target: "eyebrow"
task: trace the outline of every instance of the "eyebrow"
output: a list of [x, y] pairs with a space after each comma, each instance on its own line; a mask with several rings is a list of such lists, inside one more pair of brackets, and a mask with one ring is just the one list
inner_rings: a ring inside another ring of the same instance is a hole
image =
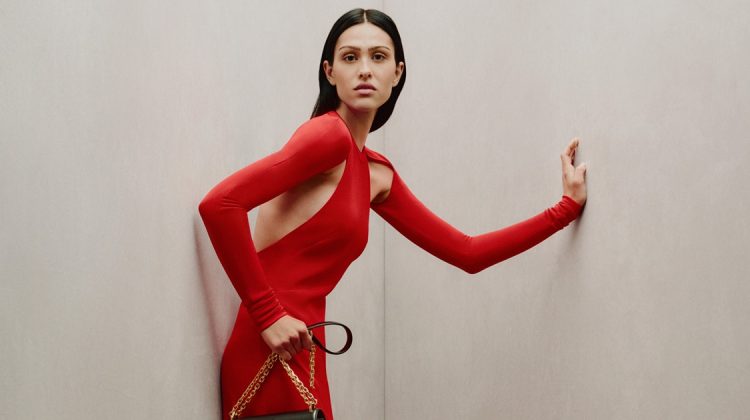
[[[351, 48], [356, 50], [360, 50], [360, 48], [346, 45], [339, 48], [339, 50], [340, 50], [344, 48]], [[372, 50], [380, 48], [384, 48], [388, 50], [391, 50], [386, 46], [377, 46], [369, 48], [369, 50]]]

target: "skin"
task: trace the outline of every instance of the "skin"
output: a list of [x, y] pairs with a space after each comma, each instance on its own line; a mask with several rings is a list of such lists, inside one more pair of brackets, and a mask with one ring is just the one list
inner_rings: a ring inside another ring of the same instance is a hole
[[[329, 82], [335, 86], [341, 103], [336, 110], [345, 122], [353, 136], [359, 150], [363, 149], [368, 134], [378, 108], [389, 99], [393, 88], [399, 81], [404, 68], [404, 62], [396, 63], [393, 42], [387, 33], [375, 25], [366, 22], [351, 27], [342, 33], [335, 46], [333, 64], [324, 59], [322, 65]], [[331, 195], [343, 173], [345, 161], [335, 167], [288, 191], [260, 206], [256, 228], [256, 249], [260, 250], [279, 239], [309, 218], [319, 210]], [[287, 314], [260, 333], [270, 349], [288, 361], [303, 349], [311, 350], [313, 344], [306, 323]], [[575, 154], [580, 140], [574, 137], [560, 155], [562, 165], [563, 193], [582, 205], [586, 202], [585, 163], [574, 167]], [[371, 202], [380, 202], [387, 198], [393, 177], [393, 171], [385, 165], [370, 162]], [[362, 82], [372, 84], [376, 90], [368, 95], [354, 90]]]

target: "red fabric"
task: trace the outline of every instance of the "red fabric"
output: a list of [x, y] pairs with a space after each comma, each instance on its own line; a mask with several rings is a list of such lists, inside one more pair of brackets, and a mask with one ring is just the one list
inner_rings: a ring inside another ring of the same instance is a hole
[[[309, 324], [325, 320], [325, 301], [348, 267], [364, 250], [368, 237], [370, 207], [411, 241], [437, 257], [470, 273], [474, 273], [528, 249], [564, 227], [578, 216], [582, 207], [566, 196], [555, 206], [529, 219], [506, 228], [475, 236], [466, 235], [436, 216], [411, 193], [389, 160], [382, 155], [365, 147], [360, 152], [346, 125], [335, 110], [302, 123], [280, 150], [233, 173], [210, 190], [199, 205], [199, 211], [218, 257], [242, 302], [221, 362], [222, 419], [228, 419], [228, 413], [271, 352], [259, 334], [286, 313]], [[317, 213], [280, 239], [256, 253], [246, 212], [307, 179], [346, 161], [344, 172], [333, 194]], [[246, 416], [307, 409], [304, 401], [278, 362], [241, 415]], [[392, 168], [394, 175], [391, 190], [385, 201], [370, 204], [370, 179], [368, 161], [378, 162]], [[326, 353], [318, 349], [315, 364], [315, 388], [311, 389], [328, 419], [333, 419], [326, 369]], [[288, 363], [305, 384], [309, 384], [309, 352], [301, 351]], [[325, 328], [317, 328], [314, 333], [325, 346]]]
[[386, 157], [371, 150], [367, 150], [372, 160], [385, 164], [392, 169], [394, 174], [390, 192], [386, 199], [380, 203], [372, 203], [371, 208], [409, 240], [435, 256], [469, 273], [473, 274], [531, 248], [567, 225], [580, 215], [582, 206], [565, 194], [554, 207], [545, 210], [533, 217], [504, 228], [473, 236], [463, 233], [436, 215], [417, 199], [404, 182], [397, 171]]

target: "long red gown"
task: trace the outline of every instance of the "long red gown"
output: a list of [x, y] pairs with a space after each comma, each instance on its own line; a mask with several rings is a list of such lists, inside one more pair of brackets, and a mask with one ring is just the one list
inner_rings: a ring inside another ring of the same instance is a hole
[[[373, 210], [404, 236], [431, 254], [469, 273], [475, 273], [533, 247], [577, 218], [583, 207], [566, 195], [555, 205], [530, 218], [505, 228], [474, 236], [464, 234], [434, 214], [414, 196], [387, 157], [366, 147], [359, 150], [344, 120], [333, 110], [302, 123], [281, 149], [233, 173], [210, 190], [200, 203], [199, 211], [219, 260], [242, 300], [235, 323], [221, 361], [222, 419], [229, 419], [229, 412], [271, 352], [259, 333], [287, 313], [308, 325], [325, 320], [326, 297], [334, 288], [350, 264], [364, 251], [368, 238], [369, 209]], [[256, 253], [252, 239], [247, 214], [250, 210], [313, 176], [345, 161], [344, 172], [332, 195], [314, 215], [277, 241]], [[278, 361], [241, 416], [247, 416], [308, 409], [306, 404]], [[326, 370], [326, 353], [317, 348], [315, 364], [315, 387], [311, 389], [327, 419], [334, 419]], [[386, 199], [379, 203], [370, 203], [370, 180], [368, 160], [388, 166], [394, 173], [391, 189]], [[304, 350], [287, 362], [304, 384], [309, 385], [309, 352]], [[317, 328], [313, 332], [325, 346], [325, 328]]]

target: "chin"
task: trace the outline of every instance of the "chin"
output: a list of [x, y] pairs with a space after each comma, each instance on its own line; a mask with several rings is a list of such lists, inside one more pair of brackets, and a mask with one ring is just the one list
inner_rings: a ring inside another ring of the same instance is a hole
[[382, 102], [376, 101], [371, 98], [357, 98], [352, 101], [345, 101], [346, 105], [353, 111], [366, 113], [367, 112], [376, 112], [387, 100]]
[[361, 113], [365, 113], [377, 111], [379, 105], [372, 103], [362, 103], [356, 102], [354, 103], [346, 103], [347, 107], [351, 110], [355, 112]]

